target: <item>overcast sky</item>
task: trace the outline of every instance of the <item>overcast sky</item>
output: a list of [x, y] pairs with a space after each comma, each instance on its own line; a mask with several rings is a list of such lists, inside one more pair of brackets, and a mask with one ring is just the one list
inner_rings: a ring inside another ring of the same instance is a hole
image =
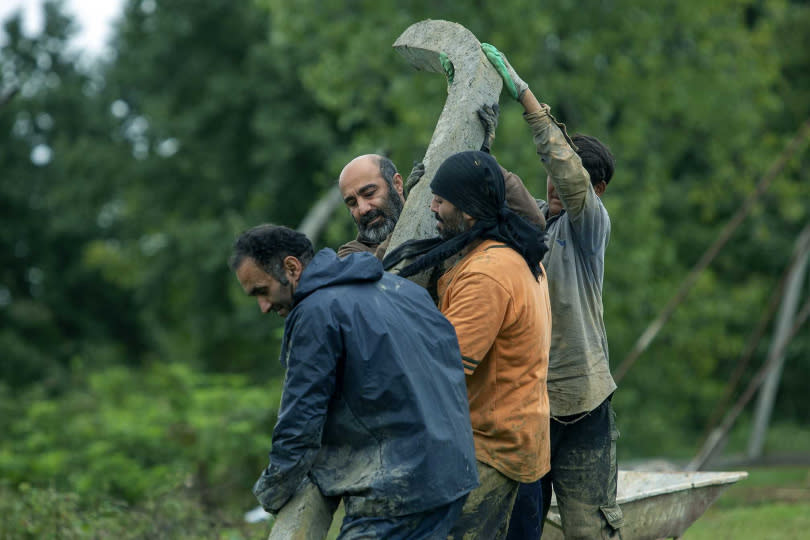
[[[124, 0], [65, 0], [65, 5], [68, 12], [77, 18], [77, 22], [80, 27], [80, 32], [74, 42], [75, 46], [93, 54], [98, 54], [103, 48], [109, 35], [111, 21], [120, 14]], [[22, 9], [24, 16], [24, 28], [29, 32], [36, 33], [41, 29], [42, 19], [41, 0], [0, 0], [0, 21], [4, 22], [15, 11]], [[0, 29], [0, 43], [5, 43], [5, 37]]]

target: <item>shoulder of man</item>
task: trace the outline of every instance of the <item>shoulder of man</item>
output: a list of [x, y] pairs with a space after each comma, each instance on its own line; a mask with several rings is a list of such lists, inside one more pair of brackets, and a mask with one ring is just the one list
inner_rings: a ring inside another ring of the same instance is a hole
[[545, 227], [545, 218], [538, 206], [537, 202], [528, 190], [520, 177], [516, 174], [501, 167], [502, 172], [505, 184], [506, 204], [510, 209], [525, 219], [536, 225]]
[[379, 244], [366, 244], [357, 239], [355, 239], [344, 244], [338, 248], [337, 255], [342, 258], [352, 253], [363, 252], [368, 252], [374, 254]]
[[476, 273], [486, 275], [500, 282], [502, 277], [508, 275], [515, 265], [526, 265], [524, 258], [513, 248], [503, 243], [490, 240], [485, 240], [481, 246], [465, 256], [459, 263], [459, 268], [462, 273]]

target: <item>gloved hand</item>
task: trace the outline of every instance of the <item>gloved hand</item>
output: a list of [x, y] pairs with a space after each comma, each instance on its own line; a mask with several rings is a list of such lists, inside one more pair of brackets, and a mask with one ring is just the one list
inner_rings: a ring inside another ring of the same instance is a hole
[[450, 60], [446, 53], [442, 52], [439, 55], [439, 59], [448, 81], [448, 86], [452, 84], [454, 80], [454, 66]]
[[415, 162], [412, 170], [405, 182], [404, 189], [405, 197], [407, 197], [411, 190], [419, 181], [425, 173], [425, 167], [423, 162]]
[[497, 103], [490, 106], [485, 105], [478, 109], [477, 113], [482, 125], [484, 129], [484, 140], [480, 149], [483, 152], [490, 153], [492, 143], [495, 137], [495, 133], [498, 123], [499, 111], [499, 107]]
[[524, 91], [528, 88], [528, 84], [523, 81], [517, 74], [508, 61], [505, 55], [492, 45], [487, 43], [481, 43], [483, 51], [491, 63], [502, 77], [505, 86], [512, 98], [519, 101]]

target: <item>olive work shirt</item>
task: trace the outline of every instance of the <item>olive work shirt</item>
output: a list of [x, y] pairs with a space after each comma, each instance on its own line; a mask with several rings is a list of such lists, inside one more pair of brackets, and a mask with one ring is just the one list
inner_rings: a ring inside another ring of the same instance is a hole
[[561, 130], [550, 117], [546, 106], [545, 110], [523, 115], [531, 130], [538, 154], [565, 208], [558, 216], [548, 217], [548, 203], [538, 200], [538, 206], [546, 216], [548, 251], [542, 260], [547, 272], [553, 322], [548, 377], [548, 391], [552, 417], [575, 415], [593, 410], [618, 388], [610, 374], [608, 345], [603, 317], [602, 296], [605, 252], [609, 238], [611, 225], [608, 213], [592, 186], [589, 175], [578, 155], [567, 142]]
[[522, 483], [534, 482], [548, 472], [550, 465], [549, 405], [546, 384], [551, 333], [551, 310], [546, 277], [543, 273], [536, 279], [522, 256], [507, 245], [491, 240], [484, 240], [467, 254], [438, 280], [439, 308], [456, 329], [466, 380], [476, 459], [492, 467], [509, 478]]

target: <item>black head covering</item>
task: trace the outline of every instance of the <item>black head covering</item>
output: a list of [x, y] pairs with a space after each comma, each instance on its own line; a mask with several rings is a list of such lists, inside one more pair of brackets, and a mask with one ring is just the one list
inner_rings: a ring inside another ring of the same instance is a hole
[[418, 256], [419, 258], [401, 270], [399, 276], [408, 277], [439, 264], [477, 239], [489, 239], [504, 243], [522, 255], [535, 277], [539, 275], [539, 264], [547, 250], [544, 239], [544, 231], [521, 217], [506, 206], [504, 178], [499, 166], [493, 157], [481, 151], [465, 151], [450, 156], [438, 169], [430, 185], [433, 192], [476, 220], [475, 224], [470, 229], [447, 240], [443, 240], [439, 237], [425, 240], [415, 240], [404, 243], [384, 258], [385, 269], [390, 269], [404, 259]]

